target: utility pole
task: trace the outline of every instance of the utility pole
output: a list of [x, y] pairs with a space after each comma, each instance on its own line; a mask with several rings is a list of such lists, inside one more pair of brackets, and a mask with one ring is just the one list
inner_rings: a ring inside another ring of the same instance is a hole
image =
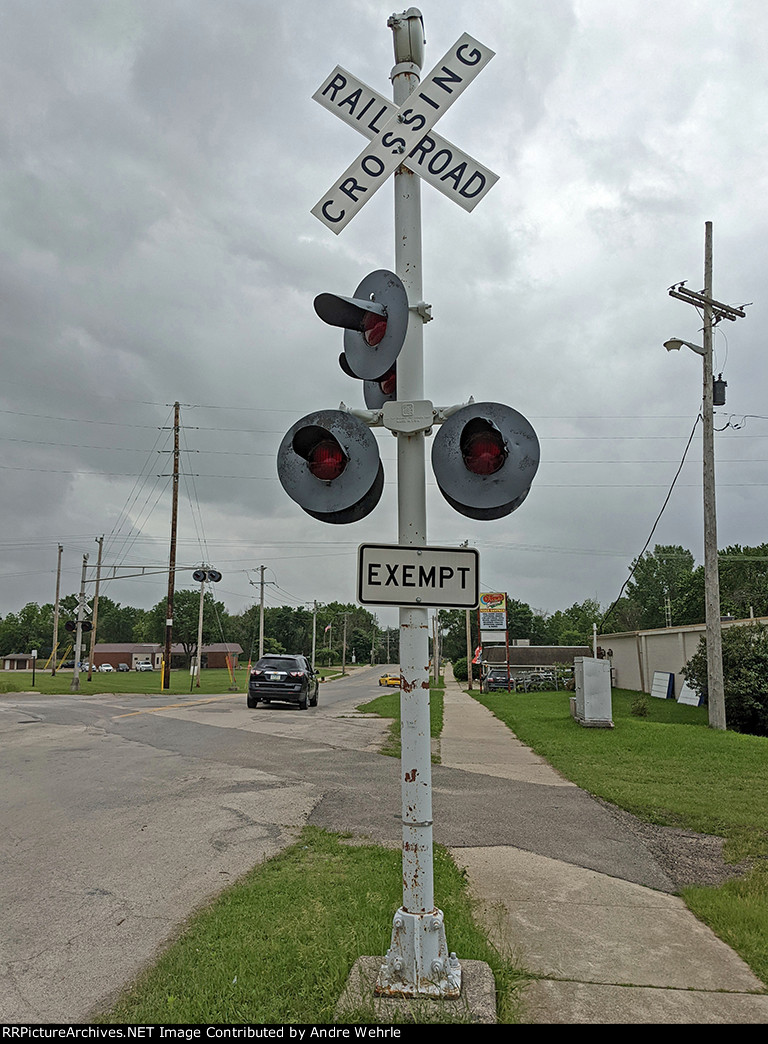
[[713, 248], [712, 221], [707, 221], [705, 227], [704, 290], [699, 293], [690, 290], [682, 283], [673, 285], [669, 291], [670, 295], [704, 311], [703, 348], [677, 338], [664, 343], [668, 350], [679, 349], [683, 343], [703, 358], [702, 422], [703, 426], [703, 491], [705, 602], [707, 660], [708, 717], [710, 727], [721, 730], [726, 729], [722, 649], [722, 641], [717, 539], [714, 448], [714, 418], [713, 329], [715, 324], [723, 319], [734, 320], [745, 315], [744, 310], [715, 301], [712, 294], [713, 272]]
[[82, 628], [85, 606], [85, 592], [87, 561], [89, 556], [85, 554], [83, 559], [76, 628], [75, 653], [73, 676], [71, 684], [70, 691], [74, 693], [79, 692], [80, 683], [79, 680], [79, 669], [81, 652], [82, 632]]
[[88, 680], [92, 681], [92, 676], [94, 661], [98, 613], [99, 595], [102, 554], [104, 537], [102, 536], [96, 540], [99, 546], [97, 561], [97, 567], [93, 608], [92, 625], [89, 654], [89, 659]]
[[708, 656], [708, 710], [710, 726], [720, 730], [726, 730], [722, 652], [722, 641], [717, 536], [714, 449], [713, 383], [713, 318], [712, 303], [713, 259], [712, 222], [705, 222], [704, 298], [703, 365], [703, 491], [705, 582], [705, 610]]
[[61, 565], [63, 546], [59, 543], [58, 551], [56, 589], [54, 613], [53, 647], [52, 668], [51, 674], [55, 677], [57, 666], [58, 633], [60, 598], [60, 587]]
[[471, 635], [471, 620], [470, 609], [465, 609], [466, 619], [466, 642], [467, 658], [468, 680], [468, 686], [469, 690], [473, 690], [473, 672], [472, 667], [473, 653]]
[[259, 642], [259, 659], [263, 658], [264, 652], [264, 588], [265, 584], [264, 580], [265, 566], [261, 564], [260, 569], [260, 619]]
[[342, 668], [342, 675], [346, 676], [346, 660], [347, 638], [347, 619], [348, 613], [344, 612], [343, 617], [344, 621], [343, 626], [343, 645]]
[[316, 638], [317, 616], [317, 600], [313, 600], [313, 620], [312, 643], [312, 657], [311, 662], [313, 670], [315, 669], [316, 653]]
[[175, 402], [174, 407], [174, 434], [171, 531], [169, 565], [166, 622], [162, 688], [170, 689], [170, 678], [173, 620], [175, 584], [176, 550], [178, 510], [179, 470], [179, 456], [180, 402]]

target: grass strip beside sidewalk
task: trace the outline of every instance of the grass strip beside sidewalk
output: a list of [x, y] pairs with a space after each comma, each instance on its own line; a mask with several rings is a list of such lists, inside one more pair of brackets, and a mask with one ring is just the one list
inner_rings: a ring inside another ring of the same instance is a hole
[[[126, 990], [114, 1007], [94, 1020], [103, 1023], [154, 1024], [243, 1024], [332, 1023], [335, 1007], [354, 961], [361, 955], [383, 955], [389, 946], [393, 913], [402, 903], [402, 871], [400, 850], [350, 842], [339, 835], [307, 827], [296, 844], [256, 868], [189, 921], [178, 938], [151, 968]], [[499, 1022], [516, 1022], [517, 988], [524, 982], [515, 969], [497, 954], [473, 921], [473, 907], [465, 877], [442, 848], [435, 846], [435, 887], [450, 930], [449, 946], [462, 958], [487, 961], [496, 976]], [[349, 1021], [374, 1023], [373, 1008], [362, 1004]]]

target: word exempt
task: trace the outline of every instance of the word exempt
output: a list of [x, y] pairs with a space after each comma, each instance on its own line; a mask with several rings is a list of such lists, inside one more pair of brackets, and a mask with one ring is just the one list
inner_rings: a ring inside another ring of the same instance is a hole
[[385, 604], [472, 608], [477, 605], [479, 594], [479, 556], [476, 549], [460, 548], [406, 547], [395, 545], [362, 544], [358, 550], [358, 600], [363, 604]]

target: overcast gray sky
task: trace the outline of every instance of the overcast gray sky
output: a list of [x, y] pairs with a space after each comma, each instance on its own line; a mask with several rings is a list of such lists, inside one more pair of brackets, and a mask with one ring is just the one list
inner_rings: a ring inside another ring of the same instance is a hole
[[[190, 567], [206, 561], [224, 574], [216, 592], [233, 613], [253, 604], [259, 565], [267, 566], [268, 605], [354, 599], [357, 544], [396, 541], [395, 443], [387, 431], [377, 434], [386, 471], [385, 495], [372, 516], [351, 526], [327, 526], [308, 517], [285, 495], [276, 477], [275, 452], [287, 427], [313, 409], [362, 404], [362, 391], [337, 367], [342, 335], [316, 318], [311, 301], [321, 290], [350, 294], [367, 270], [394, 267], [392, 188], [385, 185], [338, 238], [310, 214], [311, 207], [361, 150], [363, 137], [310, 98], [337, 63], [391, 98], [392, 38], [386, 19], [395, 9], [374, 0], [66, 0], [0, 0], [0, 325], [3, 347], [0, 380], [0, 614], [54, 598], [57, 544], [63, 544], [63, 593], [77, 589], [83, 552], [96, 564], [96, 537], [105, 535], [105, 565], [168, 564], [172, 404], [182, 402], [182, 469], [178, 563]], [[766, 357], [768, 206], [768, 8], [762, 0], [467, 0], [422, 4], [427, 36], [425, 72], [467, 31], [497, 54], [440, 122], [440, 132], [501, 177], [471, 215], [423, 185], [424, 291], [436, 318], [425, 329], [426, 396], [438, 405], [488, 399], [509, 404], [531, 419], [541, 442], [542, 462], [530, 494], [517, 513], [485, 524], [457, 515], [441, 498], [428, 467], [428, 538], [435, 545], [469, 542], [480, 549], [482, 584], [550, 612], [591, 596], [607, 606], [617, 594], [660, 509], [700, 407], [702, 363], [692, 352], [666, 353], [661, 343], [672, 335], [701, 343], [701, 317], [666, 291], [677, 280], [702, 289], [705, 221], [714, 224], [714, 297], [735, 304], [752, 302], [745, 319], [717, 327], [714, 364], [728, 382], [728, 403], [716, 417], [719, 546], [768, 541]], [[702, 561], [701, 427], [653, 542], [685, 544]], [[105, 592], [122, 603], [150, 606], [165, 596], [165, 579], [159, 576], [109, 584]]]

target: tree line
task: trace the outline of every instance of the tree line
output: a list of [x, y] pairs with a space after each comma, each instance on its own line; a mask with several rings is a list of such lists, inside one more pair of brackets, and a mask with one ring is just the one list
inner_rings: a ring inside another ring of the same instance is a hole
[[[629, 580], [616, 602], [604, 608], [592, 597], [552, 613], [540, 612], [524, 602], [508, 597], [509, 640], [526, 639], [533, 645], [591, 645], [594, 624], [607, 633], [704, 622], [704, 569], [696, 564], [691, 551], [679, 545], [658, 545], [632, 562]], [[317, 606], [314, 628], [317, 663], [340, 662], [345, 653], [347, 662], [399, 662], [398, 628], [382, 628], [374, 614], [357, 605], [333, 602]], [[735, 617], [768, 616], [768, 544], [753, 546], [732, 545], [719, 552], [721, 612]], [[163, 643], [165, 638], [166, 599], [147, 610], [121, 604], [102, 594], [98, 606], [97, 641], [101, 643]], [[32, 602], [0, 619], [0, 654], [27, 653], [36, 648], [41, 659], [49, 657], [52, 646], [54, 605]], [[259, 646], [260, 609], [257, 604], [239, 614], [231, 614], [207, 591], [204, 597], [203, 643], [238, 643], [249, 660], [257, 658]], [[283, 606], [264, 609], [264, 652], [312, 654], [313, 609]], [[198, 627], [199, 590], [178, 590], [174, 599], [174, 641], [182, 645], [188, 657], [195, 651]], [[466, 656], [466, 615], [464, 610], [441, 610], [438, 617], [444, 659], [456, 659]], [[77, 618], [77, 595], [71, 594], [60, 600], [59, 657], [63, 654], [68, 636], [63, 623]], [[472, 649], [478, 645], [477, 614], [470, 612]]]
[[[317, 606], [316, 619], [312, 610], [301, 607], [264, 607], [264, 652], [311, 655], [314, 629], [317, 662], [340, 662], [345, 653], [347, 661], [370, 662], [372, 648], [378, 663], [387, 651], [397, 658], [397, 628], [382, 629], [374, 615], [357, 605], [332, 602]], [[108, 644], [129, 643], [165, 643], [166, 599], [147, 610], [121, 604], [106, 596], [99, 595], [96, 642]], [[0, 617], [0, 654], [28, 653], [37, 648], [39, 659], [48, 659], [52, 650], [55, 604], [29, 602], [19, 612]], [[229, 614], [223, 604], [208, 591], [204, 595], [202, 640], [204, 645], [216, 643], [239, 644], [246, 658], [254, 660], [258, 657], [260, 629], [260, 607], [256, 604], [240, 614]], [[173, 641], [182, 647], [188, 659], [196, 650], [199, 619], [199, 590], [177, 590], [174, 599]], [[58, 659], [62, 657], [72, 637], [65, 629], [65, 623], [77, 617], [78, 597], [72, 594], [60, 599]], [[84, 637], [83, 650], [86, 656], [90, 639], [89, 633]]]

